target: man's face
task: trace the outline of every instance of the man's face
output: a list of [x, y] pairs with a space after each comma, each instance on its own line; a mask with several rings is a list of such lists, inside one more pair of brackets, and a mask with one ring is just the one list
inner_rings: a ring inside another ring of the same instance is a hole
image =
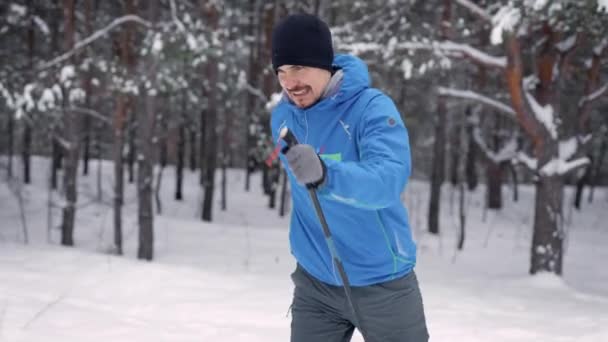
[[300, 108], [305, 108], [309, 107], [317, 102], [321, 96], [331, 77], [331, 73], [327, 70], [313, 67], [292, 65], [283, 65], [278, 68], [277, 72], [280, 85], [287, 94], [293, 103]]

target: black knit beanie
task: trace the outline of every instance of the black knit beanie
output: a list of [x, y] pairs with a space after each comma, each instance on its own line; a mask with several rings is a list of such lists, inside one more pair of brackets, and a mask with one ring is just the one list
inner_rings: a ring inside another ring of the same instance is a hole
[[275, 73], [279, 67], [286, 64], [316, 67], [332, 72], [333, 52], [331, 33], [328, 27], [321, 19], [316, 16], [308, 14], [295, 14], [287, 17], [280, 21], [274, 29], [272, 39], [272, 62]]

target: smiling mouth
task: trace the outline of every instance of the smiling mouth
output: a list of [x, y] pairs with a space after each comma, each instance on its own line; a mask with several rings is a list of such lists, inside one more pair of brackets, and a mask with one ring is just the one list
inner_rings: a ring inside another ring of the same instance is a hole
[[300, 97], [307, 94], [308, 92], [308, 88], [302, 88], [304, 89], [300, 89], [291, 91], [290, 92], [291, 95], [296, 97]]

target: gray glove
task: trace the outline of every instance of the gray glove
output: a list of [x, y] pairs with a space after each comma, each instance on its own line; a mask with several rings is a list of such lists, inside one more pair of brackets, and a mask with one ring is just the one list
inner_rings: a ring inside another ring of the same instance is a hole
[[326, 175], [326, 167], [311, 145], [299, 144], [291, 147], [283, 151], [290, 167], [296, 179], [300, 184], [315, 188], [324, 183]]

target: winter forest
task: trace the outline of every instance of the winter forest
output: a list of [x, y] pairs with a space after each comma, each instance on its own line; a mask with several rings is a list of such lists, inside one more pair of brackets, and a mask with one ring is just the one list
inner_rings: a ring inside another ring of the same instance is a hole
[[269, 124], [270, 112], [282, 95], [271, 64], [270, 45], [273, 25], [290, 13], [317, 13], [331, 28], [336, 53], [355, 54], [367, 63], [373, 85], [393, 98], [409, 131], [413, 174], [402, 196], [418, 248], [418, 272], [432, 341], [608, 341], [608, 97], [608, 0], [241, 0], [61, 0], [11, 0], [0, 3], [0, 341], [144, 341], [288, 341], [292, 284], [289, 276], [295, 264], [289, 250], [290, 191], [286, 173], [277, 158]]

